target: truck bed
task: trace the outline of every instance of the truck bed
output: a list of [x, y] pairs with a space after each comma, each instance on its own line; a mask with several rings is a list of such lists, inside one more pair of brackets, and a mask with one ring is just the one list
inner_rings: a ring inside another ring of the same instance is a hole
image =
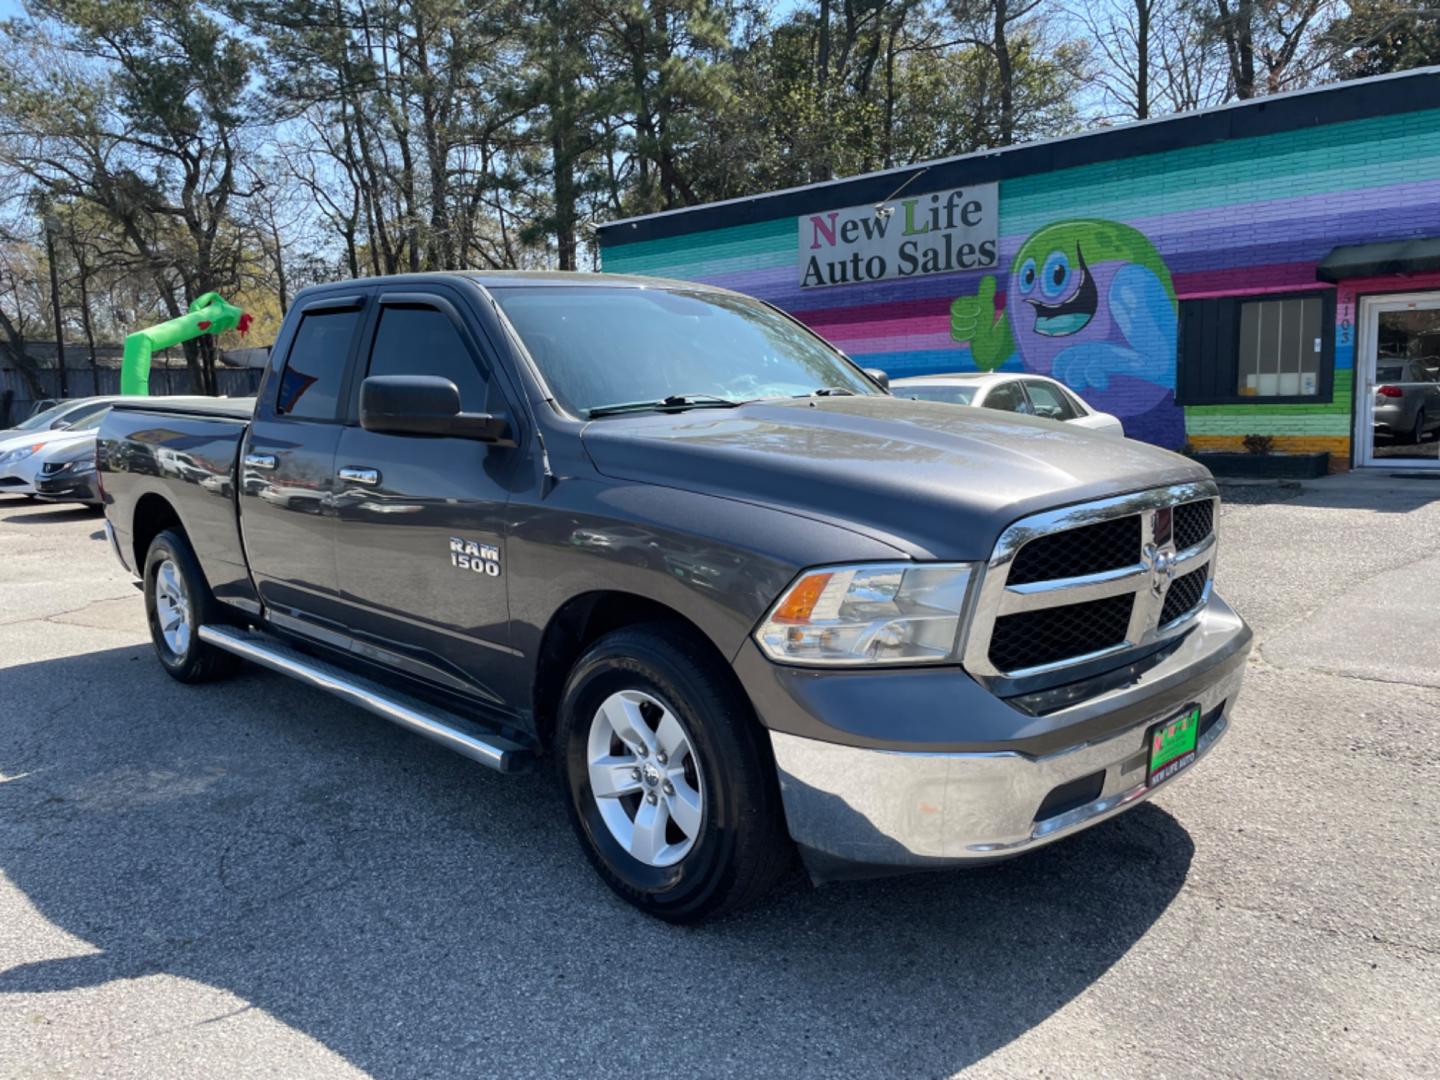
[[143, 575], [145, 552], [155, 532], [178, 524], [186, 532], [217, 598], [246, 607], [254, 605], [254, 592], [245, 562], [236, 509], [237, 456], [254, 407], [255, 398], [139, 398], [116, 405], [104, 419], [97, 434], [97, 463], [118, 556], [138, 575]]
[[116, 410], [157, 413], [226, 417], [249, 421], [253, 413], [256, 399], [252, 397], [221, 398], [198, 396], [136, 397], [118, 402], [112, 407]]

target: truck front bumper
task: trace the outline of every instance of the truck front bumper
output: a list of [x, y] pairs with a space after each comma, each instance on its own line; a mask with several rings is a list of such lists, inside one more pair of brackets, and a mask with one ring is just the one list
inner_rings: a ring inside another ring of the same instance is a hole
[[[1197, 705], [1202, 719], [1195, 761], [1209, 753], [1228, 730], [1252, 637], [1244, 622], [1216, 597], [1186, 641], [1166, 659], [1125, 686], [1038, 719], [992, 696], [984, 719], [972, 714], [992, 737], [998, 724], [996, 708], [1010, 714], [1015, 736], [1012, 746], [990, 741], [983, 748], [950, 750], [859, 745], [849, 733], [836, 731], [842, 742], [781, 730], [767, 718], [790, 832], [800, 847], [810, 873], [817, 881], [997, 861], [1052, 842], [1137, 806], [1158, 789], [1147, 786], [1147, 734], [1151, 727]], [[950, 697], [932, 704], [937, 718], [951, 714], [958, 702]], [[855, 700], [856, 708], [874, 708], [878, 703]], [[1059, 747], [1068, 731], [1076, 740]]]

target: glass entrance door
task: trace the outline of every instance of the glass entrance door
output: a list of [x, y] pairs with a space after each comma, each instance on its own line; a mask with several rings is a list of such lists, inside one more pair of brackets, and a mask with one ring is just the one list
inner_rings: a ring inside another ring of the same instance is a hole
[[1360, 314], [1359, 368], [1364, 378], [1357, 391], [1357, 441], [1360, 465], [1401, 465], [1405, 467], [1440, 467], [1440, 293], [1362, 298]]

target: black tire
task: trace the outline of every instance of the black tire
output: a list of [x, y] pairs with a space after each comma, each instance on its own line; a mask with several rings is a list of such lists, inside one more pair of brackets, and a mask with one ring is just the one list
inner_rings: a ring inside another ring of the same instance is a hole
[[[196, 632], [199, 626], [225, 621], [210, 591], [188, 540], [178, 528], [161, 531], [151, 543], [145, 559], [143, 578], [147, 620], [156, 654], [168, 674], [182, 683], [196, 683], [219, 678], [232, 673], [238, 665], [238, 658], [201, 641]], [[168, 561], [176, 567], [188, 598], [190, 631], [188, 641], [182, 649], [173, 649], [167, 642], [160, 623], [157, 584], [161, 567]]]
[[[771, 889], [793, 863], [793, 846], [787, 833], [772, 756], [762, 728], [733, 677], [687, 626], [659, 623], [617, 630], [600, 639], [580, 658], [567, 681], [559, 709], [555, 755], [571, 821], [595, 870], [617, 894], [648, 914], [675, 924], [694, 924], [750, 904]], [[586, 754], [591, 723], [603, 701], [619, 690], [639, 690], [665, 701], [691, 736], [705, 795], [700, 829], [689, 852], [672, 866], [654, 867], [635, 858], [617, 841], [603, 820], [592, 790]]]

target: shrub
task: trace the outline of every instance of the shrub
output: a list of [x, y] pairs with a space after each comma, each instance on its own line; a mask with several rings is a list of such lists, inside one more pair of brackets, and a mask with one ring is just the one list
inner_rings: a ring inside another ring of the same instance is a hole
[[1274, 440], [1272, 436], [1256, 434], [1251, 434], [1244, 437], [1243, 446], [1247, 453], [1258, 455], [1266, 455], [1272, 453], [1274, 446]]

